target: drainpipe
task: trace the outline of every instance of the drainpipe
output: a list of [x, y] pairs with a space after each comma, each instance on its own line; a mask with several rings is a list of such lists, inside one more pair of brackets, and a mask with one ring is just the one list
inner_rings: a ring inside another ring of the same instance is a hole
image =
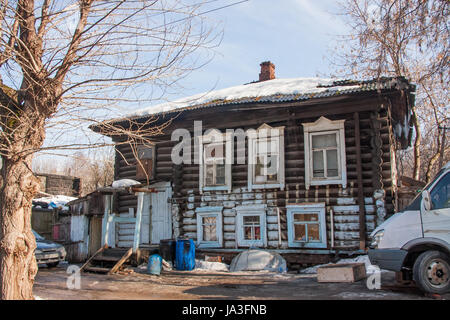
[[330, 209], [330, 218], [331, 226], [330, 224], [331, 228], [331, 249], [335, 248], [334, 247], [334, 216], [333, 209]]

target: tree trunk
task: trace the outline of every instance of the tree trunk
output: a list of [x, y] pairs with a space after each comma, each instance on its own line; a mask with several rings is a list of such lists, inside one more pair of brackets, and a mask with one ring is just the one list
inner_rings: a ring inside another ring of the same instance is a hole
[[35, 276], [37, 272], [37, 265], [34, 254], [36, 246], [35, 238], [32, 233], [31, 224], [31, 209], [33, 196], [37, 192], [39, 184], [37, 178], [32, 174], [31, 167], [32, 156], [31, 155], [24, 159], [3, 159], [3, 166], [1, 170], [0, 199], [0, 299], [33, 299], [32, 289]]
[[412, 119], [413, 123], [416, 133], [416, 135], [414, 143], [414, 163], [413, 178], [416, 180], [420, 180], [421, 155], [420, 149], [421, 141], [421, 131], [419, 121], [416, 112], [415, 108], [413, 106], [412, 111]]

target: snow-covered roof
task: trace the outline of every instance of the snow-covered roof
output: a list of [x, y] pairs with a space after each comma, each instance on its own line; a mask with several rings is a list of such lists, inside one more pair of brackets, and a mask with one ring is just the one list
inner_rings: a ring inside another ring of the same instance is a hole
[[33, 199], [33, 207], [41, 207], [46, 209], [46, 208], [50, 207], [51, 209], [55, 208], [59, 208], [63, 210], [69, 210], [67, 203], [77, 199], [76, 197], [72, 197], [63, 195], [52, 195], [50, 196], [49, 196], [38, 198]]
[[189, 110], [209, 107], [231, 105], [255, 103], [277, 103], [299, 101], [317, 98], [322, 98], [354, 93], [410, 87], [410, 85], [406, 79], [401, 78], [383, 78], [363, 81], [353, 80], [339, 80], [328, 78], [308, 78], [276, 79], [259, 82], [255, 82], [199, 94], [169, 102], [150, 106], [130, 113], [125, 115], [119, 119], [113, 119], [106, 122], [118, 122], [128, 119], [136, 119], [143, 118], [154, 115], [161, 115], [185, 110]]

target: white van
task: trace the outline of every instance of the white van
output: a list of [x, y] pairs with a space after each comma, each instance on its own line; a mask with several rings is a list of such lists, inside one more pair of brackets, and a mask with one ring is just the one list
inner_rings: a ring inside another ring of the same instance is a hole
[[436, 176], [416, 197], [404, 211], [395, 214], [375, 229], [371, 234], [372, 241], [368, 253], [371, 263], [385, 269], [400, 272], [404, 280], [413, 280], [425, 292], [442, 294], [450, 291], [450, 161], [439, 172]]

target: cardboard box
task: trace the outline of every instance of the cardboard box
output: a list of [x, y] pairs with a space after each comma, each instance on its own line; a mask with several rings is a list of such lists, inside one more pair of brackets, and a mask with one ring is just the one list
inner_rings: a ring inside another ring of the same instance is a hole
[[351, 263], [347, 264], [332, 264], [317, 268], [317, 278], [318, 282], [341, 282], [350, 283], [358, 281], [362, 279], [366, 278], [366, 271], [364, 263]]

